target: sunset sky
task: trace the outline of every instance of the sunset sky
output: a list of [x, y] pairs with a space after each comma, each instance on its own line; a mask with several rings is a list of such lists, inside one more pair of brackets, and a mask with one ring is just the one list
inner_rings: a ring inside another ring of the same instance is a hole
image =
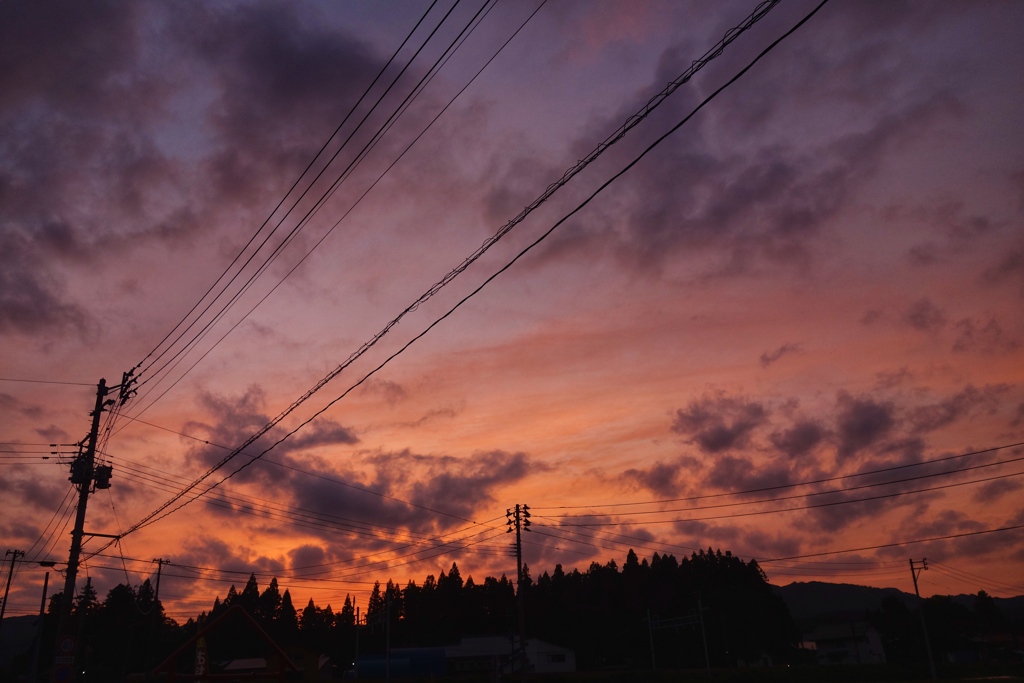
[[[527, 503], [534, 514], [523, 552], [532, 574], [664, 552], [679, 556], [710, 547], [761, 561], [771, 583], [824, 580], [913, 590], [908, 559], [929, 558], [921, 593], [1024, 594], [1024, 412], [1024, 4], [1005, 2], [830, 2], [566, 221], [560, 222], [819, 4], [784, 0], [626, 135], [264, 435], [218, 469], [179, 504], [231, 475], [222, 485], [102, 550], [105, 538], [87, 540], [78, 586], [90, 576], [101, 597], [117, 582], [141, 583], [166, 558], [160, 592], [171, 616], [184, 622], [255, 572], [261, 588], [275, 575], [300, 609], [310, 599], [338, 610], [349, 593], [364, 610], [373, 581], [419, 582], [458, 563], [463, 578], [514, 575], [504, 510]], [[104, 419], [98, 461], [113, 466], [112, 487], [90, 497], [86, 532], [117, 535], [131, 529], [337, 369], [753, 12], [756, 2], [460, 1], [459, 2], [0, 3], [0, 550], [26, 550], [26, 560], [67, 562], [74, 502], [67, 455], [89, 427], [98, 380], [114, 385], [135, 366], [139, 393]], [[44, 570], [31, 562], [18, 565], [7, 615], [37, 610]], [[540, 242], [405, 350], [408, 344], [541, 237]]]

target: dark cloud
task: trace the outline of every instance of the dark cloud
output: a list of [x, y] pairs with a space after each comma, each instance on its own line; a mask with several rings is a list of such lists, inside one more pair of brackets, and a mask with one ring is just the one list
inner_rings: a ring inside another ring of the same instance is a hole
[[355, 38], [306, 19], [294, 7], [266, 2], [235, 8], [159, 3], [126, 7], [102, 1], [85, 10], [76, 3], [60, 2], [45, 7], [4, 3], [0, 13], [0, 229], [0, 333], [84, 332], [89, 319], [67, 283], [75, 276], [63, 267], [71, 263], [111, 273], [155, 242], [161, 249], [193, 246], [192, 235], [225, 226], [224, 213], [233, 211], [231, 223], [238, 224], [239, 212], [262, 206], [302, 169], [382, 63]]
[[[320, 421], [297, 433], [230, 481], [232, 487], [259, 484], [261, 497], [271, 491], [287, 497], [291, 503], [318, 518], [306, 524], [308, 531], [328, 541], [339, 533], [362, 535], [361, 542], [370, 547], [381, 544], [400, 529], [433, 530], [464, 524], [480, 506], [493, 502], [496, 490], [547, 469], [542, 463], [532, 462], [526, 454], [491, 451], [463, 459], [446, 456], [419, 455], [408, 451], [372, 454], [358, 462], [350, 458], [345, 461], [352, 466], [368, 465], [370, 469], [349, 470], [324, 452], [313, 458], [306, 456], [307, 450], [350, 446], [358, 442], [351, 429], [330, 421]], [[234, 400], [207, 394], [201, 398], [205, 413], [216, 421], [214, 427], [196, 422], [186, 426], [185, 431], [207, 433], [211, 442], [239, 445], [270, 419], [263, 412], [263, 392], [255, 386], [243, 396]], [[188, 456], [206, 468], [223, 459], [228, 451], [210, 446], [194, 446]], [[224, 495], [214, 499], [227, 510], [237, 510], [247, 505]], [[266, 437], [255, 442], [246, 452], [256, 455], [277, 439]], [[224, 475], [249, 461], [244, 453], [224, 468]], [[267, 533], [285, 534], [286, 525], [278, 524]], [[367, 536], [367, 525], [373, 528]]]
[[68, 298], [62, 278], [53, 272], [44, 262], [42, 257], [32, 244], [30, 239], [20, 231], [0, 225], [0, 242], [5, 245], [0, 251], [0, 333], [16, 332], [26, 334], [50, 331], [74, 331], [85, 333], [87, 329], [87, 315], [79, 305]]
[[1017, 407], [1015, 416], [1011, 424], [1012, 426], [1017, 427], [1024, 424], [1024, 402], [1020, 402]]
[[914, 519], [912, 538], [923, 538], [941, 536], [981, 530], [985, 528], [984, 524], [971, 518], [963, 512], [955, 510], [942, 510], [926, 518], [919, 516]]
[[44, 412], [42, 408], [38, 405], [26, 404], [19, 399], [9, 394], [4, 393], [0, 393], [0, 408], [9, 413], [17, 412], [32, 419], [36, 419], [41, 418]]
[[762, 367], [766, 368], [781, 358], [785, 355], [802, 352], [802, 348], [800, 344], [792, 343], [786, 343], [770, 352], [764, 352], [760, 357], [760, 362]]
[[941, 204], [909, 208], [898, 206], [889, 207], [882, 213], [888, 221], [894, 223], [912, 222], [927, 227], [932, 235], [927, 242], [912, 247], [907, 254], [909, 261], [915, 265], [932, 265], [977, 249], [985, 239], [994, 234], [1001, 227], [991, 217], [969, 212], [963, 201], [947, 201]]
[[291, 568], [310, 568], [324, 564], [327, 558], [327, 554], [322, 546], [317, 545], [305, 544], [291, 550], [288, 554]]
[[[807, 510], [805, 516], [794, 523], [796, 527], [808, 532], [829, 534], [841, 531], [853, 525], [881, 517], [892, 510], [909, 506], [920, 507], [930, 501], [940, 499], [938, 494], [918, 494], [910, 498], [900, 496], [901, 488], [886, 487], [882, 489], [869, 489], [865, 491], [838, 492], [806, 499], [807, 504], [814, 506]], [[890, 494], [897, 494], [890, 497], [882, 497]]]
[[[847, 35], [848, 26], [832, 22], [830, 31], [847, 37], [812, 50], [794, 43], [779, 51], [774, 68], [759, 70], [688, 122], [605, 192], [602, 213], [590, 212], [554, 234], [545, 251], [551, 259], [566, 254], [614, 254], [627, 268], [656, 273], [669, 259], [683, 255], [693, 257], [706, 276], [728, 276], [784, 266], [803, 271], [814, 267], [816, 245], [827, 222], [846, 208], [855, 194], [894, 151], [934, 134], [946, 122], [959, 120], [965, 110], [943, 80], [937, 78], [925, 87], [906, 89], [904, 79], [894, 78], [893, 65], [905, 62], [908, 56], [894, 47], [902, 41]], [[590, 124], [572, 148], [572, 158], [581, 158], [650, 96], [676, 77], [694, 59], [692, 44], [680, 44], [665, 50], [647, 88], [638, 89], [637, 100]], [[648, 130], [668, 130], [699, 102], [699, 95], [689, 86], [680, 89], [640, 128], [607, 156], [618, 169], [650, 139]], [[718, 82], [750, 58], [749, 47], [737, 43], [700, 78]], [[835, 119], [854, 124], [833, 126], [825, 136], [819, 133], [820, 122]], [[868, 35], [896, 31], [895, 26], [879, 21]], [[502, 204], [517, 210], [536, 193]], [[815, 132], [810, 135], [794, 134], [803, 125]]]
[[390, 407], [393, 407], [402, 401], [408, 398], [408, 394], [404, 387], [398, 383], [390, 380], [372, 380], [366, 384], [368, 390], [382, 395]]
[[34, 546], [38, 539], [41, 539], [45, 530], [26, 520], [18, 519], [10, 519], [0, 522], [0, 533], [10, 542], [21, 542]]
[[329, 419], [324, 418], [319, 420], [290, 438], [285, 442], [290, 450], [297, 450], [329, 445], [351, 445], [359, 442], [358, 438], [351, 429], [345, 427]]
[[736, 552], [741, 553], [747, 557], [754, 558], [766, 558], [792, 556], [800, 554], [804, 544], [804, 537], [782, 531], [772, 534], [756, 529], [751, 529], [741, 533], [737, 542]]
[[499, 450], [476, 455], [454, 468], [431, 471], [428, 479], [417, 481], [412, 488], [412, 503], [443, 510], [451, 514], [469, 517], [481, 504], [494, 502], [494, 494], [497, 489], [524, 479], [530, 473], [545, 469], [538, 463], [532, 463], [524, 453], [507, 453]]
[[[32, 476], [27, 467], [16, 465], [4, 467], [4, 476], [0, 478], [0, 493], [6, 501], [20, 500], [27, 505], [45, 511], [51, 511], [55, 501], [59, 501], [64, 498], [67, 488], [63, 481], [66, 477], [42, 477]], [[68, 471], [62, 467], [63, 472]]]
[[774, 463], [766, 465], [755, 465], [751, 459], [726, 455], [716, 458], [703, 483], [719, 490], [734, 491], [760, 489], [786, 485], [793, 481], [793, 471], [783, 463]]
[[214, 567], [238, 574], [237, 589], [240, 590], [245, 583], [250, 572], [281, 572], [284, 568], [284, 564], [281, 560], [259, 555], [244, 547], [230, 546], [219, 538], [205, 534], [197, 534], [175, 557], [175, 564], [181, 566]]
[[881, 371], [876, 373], [877, 387], [881, 390], [887, 390], [896, 388], [913, 379], [913, 374], [905, 365], [897, 370], [893, 371]]
[[[945, 494], [938, 492], [916, 492], [922, 485], [915, 481], [896, 482], [891, 468], [906, 467], [943, 454], [934, 453], [925, 437], [934, 432], [982, 414], [997, 416], [1013, 385], [968, 386], [932, 401], [921, 400], [929, 391], [894, 393], [899, 400], [890, 400], [887, 390], [855, 396], [842, 391], [837, 395], [832, 414], [810, 417], [799, 413], [796, 401], [783, 401], [775, 411], [757, 400], [718, 393], [694, 402], [686, 409], [678, 411], [673, 429], [700, 445], [701, 436], [716, 446], [726, 440], [714, 438], [718, 433], [742, 433], [743, 451], [703, 449], [703, 459], [681, 459], [623, 471], [620, 480], [667, 497], [695, 491], [752, 491], [845, 475], [850, 478], [784, 504], [788, 506], [812, 506], [803, 513], [794, 513], [793, 524], [805, 532], [832, 533], [908, 506], [921, 507], [924, 515], [931, 504], [940, 502]], [[959, 466], [957, 460], [930, 466], [929, 472], [955, 471]], [[830, 463], [817, 455], [830, 446], [835, 448], [836, 458]], [[745, 421], [742, 431], [734, 426], [749, 412], [757, 418]], [[843, 492], [847, 486], [881, 487]], [[886, 470], [876, 474], [857, 473]], [[992, 488], [997, 495], [1004, 489]]]
[[447, 407], [445, 408], [438, 408], [429, 410], [418, 419], [410, 422], [401, 423], [400, 426], [408, 428], [416, 428], [438, 419], [454, 419], [462, 411], [453, 407]]
[[738, 542], [744, 531], [741, 527], [733, 525], [712, 523], [697, 521], [680, 521], [673, 525], [675, 530], [683, 536], [683, 544], [695, 546], [700, 549], [716, 546], [721, 547], [738, 547]]
[[945, 326], [947, 319], [946, 314], [927, 297], [914, 302], [906, 311], [903, 320], [913, 328], [923, 332], [938, 332]]
[[990, 354], [999, 353], [1007, 353], [1017, 350], [1021, 345], [1020, 340], [1006, 336], [1000, 324], [993, 317], [984, 323], [968, 318], [956, 323], [954, 327], [957, 336], [952, 348], [953, 352], [974, 352]]
[[[186, 423], [181, 431], [191, 434], [201, 432], [207, 435], [207, 440], [214, 444], [231, 448], [237, 447], [270, 421], [270, 416], [263, 411], [265, 394], [259, 386], [251, 386], [242, 397], [233, 399], [204, 392], [199, 398], [202, 411], [214, 425], [196, 421]], [[227, 455], [228, 451], [213, 445], [202, 446], [190, 445], [189, 456], [203, 466], [208, 467], [219, 462]], [[259, 447], [268, 441], [264, 439], [253, 444], [246, 452], [254, 455], [263, 449]]]
[[881, 319], [883, 315], [882, 312], [876, 309], [872, 309], [864, 313], [859, 322], [864, 325], [870, 325], [876, 322]]
[[622, 473], [621, 477], [628, 482], [649, 490], [656, 495], [663, 498], [676, 497], [684, 487], [678, 477], [683, 465], [679, 462], [671, 463], [664, 463], [659, 461], [647, 468], [631, 468]]
[[112, 90], [127, 91], [124, 77], [135, 61], [139, 44], [137, 28], [141, 6], [126, 7], [114, 2], [101, 1], [86, 7], [74, 2], [58, 2], [43, 6], [33, 3], [3, 3], [0, 10], [0, 114], [42, 102], [48, 107], [60, 108], [70, 114], [87, 114], [106, 106]]
[[257, 3], [240, 7], [191, 6], [188, 11], [171, 13], [172, 34], [217, 82], [217, 102], [209, 109], [210, 121], [219, 135], [220, 152], [208, 159], [205, 168], [218, 196], [244, 202], [264, 194], [266, 178], [293, 177], [306, 166], [329, 132], [334, 130], [382, 64], [359, 39], [303, 19], [295, 7], [273, 3]]
[[877, 443], [891, 432], [896, 424], [894, 406], [886, 402], [877, 402], [869, 397], [855, 398], [844, 392], [838, 396], [836, 424], [837, 454], [842, 461], [868, 447]]
[[[1024, 283], [1024, 249], [1014, 249], [1006, 253], [993, 265], [986, 270], [983, 275], [983, 281], [990, 284], [1001, 284], [1007, 281], [1015, 279], [1020, 280]], [[1021, 290], [1024, 295], [1024, 285]]]
[[938, 248], [933, 244], [917, 245], [907, 252], [907, 258], [910, 263], [914, 265], [922, 266], [935, 264], [939, 261]]
[[795, 424], [786, 430], [773, 432], [770, 436], [771, 444], [790, 458], [797, 458], [803, 456], [812, 451], [824, 440], [828, 433], [824, 426], [813, 420], [804, 420]]
[[985, 386], [981, 390], [969, 385], [961, 391], [937, 403], [919, 406], [910, 411], [909, 418], [914, 433], [925, 433], [945, 427], [975, 410], [984, 408], [993, 409], [998, 405], [1000, 396], [1009, 389], [1009, 385]]
[[744, 446], [748, 441], [753, 430], [765, 422], [769, 413], [763, 404], [739, 398], [732, 398], [720, 394], [713, 396], [705, 396], [693, 402], [686, 408], [677, 410], [672, 428], [676, 433], [689, 437], [689, 442], [695, 444], [706, 453], [715, 453]]
[[977, 503], [983, 505], [991, 504], [1001, 499], [1010, 494], [1015, 494], [1024, 487], [1024, 483], [1017, 479], [1001, 479], [989, 482], [980, 486], [973, 495], [973, 500]]

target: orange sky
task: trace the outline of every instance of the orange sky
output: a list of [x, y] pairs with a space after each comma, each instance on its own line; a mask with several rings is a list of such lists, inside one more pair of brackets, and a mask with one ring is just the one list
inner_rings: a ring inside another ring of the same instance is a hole
[[[536, 523], [523, 552], [533, 574], [638, 555], [713, 547], [760, 560], [773, 583], [821, 579], [912, 590], [907, 559], [930, 559], [922, 593], [1023, 593], [1024, 531], [987, 531], [1023, 525], [1021, 446], [939, 460], [1024, 441], [1024, 161], [1020, 128], [1023, 7], [1006, 3], [831, 3], [505, 272], [344, 398], [327, 407], [541, 236], [814, 8], [816, 3], [788, 2], [776, 8], [612, 148], [247, 451], [256, 455], [325, 407], [324, 412], [218, 488], [87, 560], [84, 570], [100, 590], [154, 576], [153, 558], [167, 558], [160, 593], [174, 618], [185, 621], [255, 572], [262, 588], [275, 575], [298, 604], [341, 605], [349, 593], [364, 607], [372, 582], [421, 580], [458, 563], [463, 577], [516, 573], [503, 530], [506, 507], [529, 503]], [[71, 501], [67, 459], [42, 459], [52, 443], [72, 444], [85, 436], [96, 383], [138, 365], [139, 391], [102, 434], [101, 461], [113, 466], [112, 488], [91, 498], [86, 531], [122, 534], [243, 442], [356, 351], [747, 16], [755, 3], [556, 3], [495, 5], [417, 98], [223, 318], [211, 320], [378, 130], [479, 8], [460, 4], [414, 60], [428, 33], [421, 25], [371, 92], [369, 102], [412, 60], [380, 107], [353, 106], [428, 7], [412, 3], [182, 8], [158, 3], [104, 11], [0, 8], [0, 449], [1, 541], [33, 560], [67, 561]], [[304, 200], [288, 189], [344, 119], [327, 152], [352, 137]], [[44, 571], [30, 562], [18, 567], [8, 615], [35, 611]], [[222, 272], [241, 274], [205, 314], [205, 292]], [[522, 24], [523, 28], [433, 124], [429, 123]], [[241, 453], [207, 479], [197, 493], [250, 461]], [[437, 6], [423, 22], [433, 28], [444, 15]], [[348, 211], [415, 139], [409, 151]]]

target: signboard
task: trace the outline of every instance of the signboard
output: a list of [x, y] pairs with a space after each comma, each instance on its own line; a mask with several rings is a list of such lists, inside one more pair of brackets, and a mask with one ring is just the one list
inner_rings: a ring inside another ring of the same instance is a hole
[[72, 636], [63, 636], [58, 643], [58, 652], [62, 655], [71, 655], [74, 653], [76, 646], [76, 639]]
[[77, 646], [77, 639], [73, 636], [65, 635], [58, 640], [55, 654], [51, 680], [55, 683], [72, 683], [74, 679], [75, 665], [75, 654]]
[[199, 638], [196, 645], [196, 652], [194, 674], [198, 676], [207, 673], [207, 650], [206, 643], [204, 638]]

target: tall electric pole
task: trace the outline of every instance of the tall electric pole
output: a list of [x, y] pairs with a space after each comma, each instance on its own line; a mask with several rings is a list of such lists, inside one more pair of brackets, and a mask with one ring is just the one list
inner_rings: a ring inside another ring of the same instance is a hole
[[6, 556], [11, 556], [11, 562], [8, 575], [2, 604], [0, 604], [0, 625], [2, 625], [4, 614], [6, 610], [10, 588], [13, 576], [14, 566], [19, 556], [24, 557], [25, 553], [23, 551], [15, 550], [7, 550]]
[[44, 581], [38, 621], [36, 638], [32, 653], [32, 657], [29, 676], [30, 683], [34, 683], [38, 680], [37, 674], [43, 649], [42, 642], [44, 630], [44, 625], [48, 588], [49, 572], [44, 573]]
[[155, 591], [155, 602], [159, 602], [160, 580], [161, 580], [162, 566], [166, 564], [171, 564], [171, 561], [166, 559], [158, 558], [151, 561], [158, 564], [158, 568], [156, 580]]
[[[70, 621], [82, 543], [88, 498], [94, 490], [110, 488], [111, 466], [95, 466], [95, 460], [101, 417], [107, 407], [116, 403], [124, 405], [134, 392], [131, 388], [134, 381], [133, 370], [123, 373], [121, 385], [108, 388], [103, 378], [98, 383], [90, 430], [78, 455], [72, 463], [70, 480], [79, 490], [77, 510], [59, 615], [54, 665], [51, 675], [52, 679], [63, 683], [73, 681], [77, 642], [70, 625]], [[115, 400], [106, 398], [110, 389], [120, 389], [119, 398]]]
[[101, 416], [106, 406], [108, 390], [105, 379], [101, 379], [98, 383], [94, 409], [91, 413], [92, 419], [91, 429], [85, 443], [84, 451], [80, 453], [72, 464], [70, 481], [79, 488], [79, 496], [75, 524], [72, 534], [72, 539], [58, 624], [58, 639], [67, 630], [73, 601], [78, 568], [88, 500], [93, 485], [95, 454]]
[[506, 514], [508, 528], [506, 533], [510, 533], [514, 530], [516, 535], [514, 544], [510, 544], [517, 559], [517, 607], [520, 645], [519, 652], [521, 680], [525, 683], [527, 676], [527, 663], [525, 629], [524, 579], [522, 555], [522, 530], [529, 531], [530, 519], [529, 507], [524, 504], [516, 504], [514, 508], [507, 509]]
[[170, 560], [158, 558], [151, 561], [158, 564], [155, 589], [154, 600], [150, 614], [150, 628], [147, 640], [147, 650], [151, 652], [152, 658], [158, 655], [152, 647], [152, 642], [155, 636], [159, 635], [160, 622], [157, 622], [159, 601], [160, 585], [162, 567], [166, 564], [171, 564]]
[[937, 677], [930, 642], [928, 631], [924, 615], [924, 603], [920, 599], [920, 595], [918, 585], [918, 577], [921, 571], [928, 569], [927, 560], [928, 559], [924, 558], [916, 564], [914, 559], [909, 560], [911, 569], [915, 593], [919, 600], [919, 614], [925, 642], [929, 668], [932, 680], [937, 680]]

